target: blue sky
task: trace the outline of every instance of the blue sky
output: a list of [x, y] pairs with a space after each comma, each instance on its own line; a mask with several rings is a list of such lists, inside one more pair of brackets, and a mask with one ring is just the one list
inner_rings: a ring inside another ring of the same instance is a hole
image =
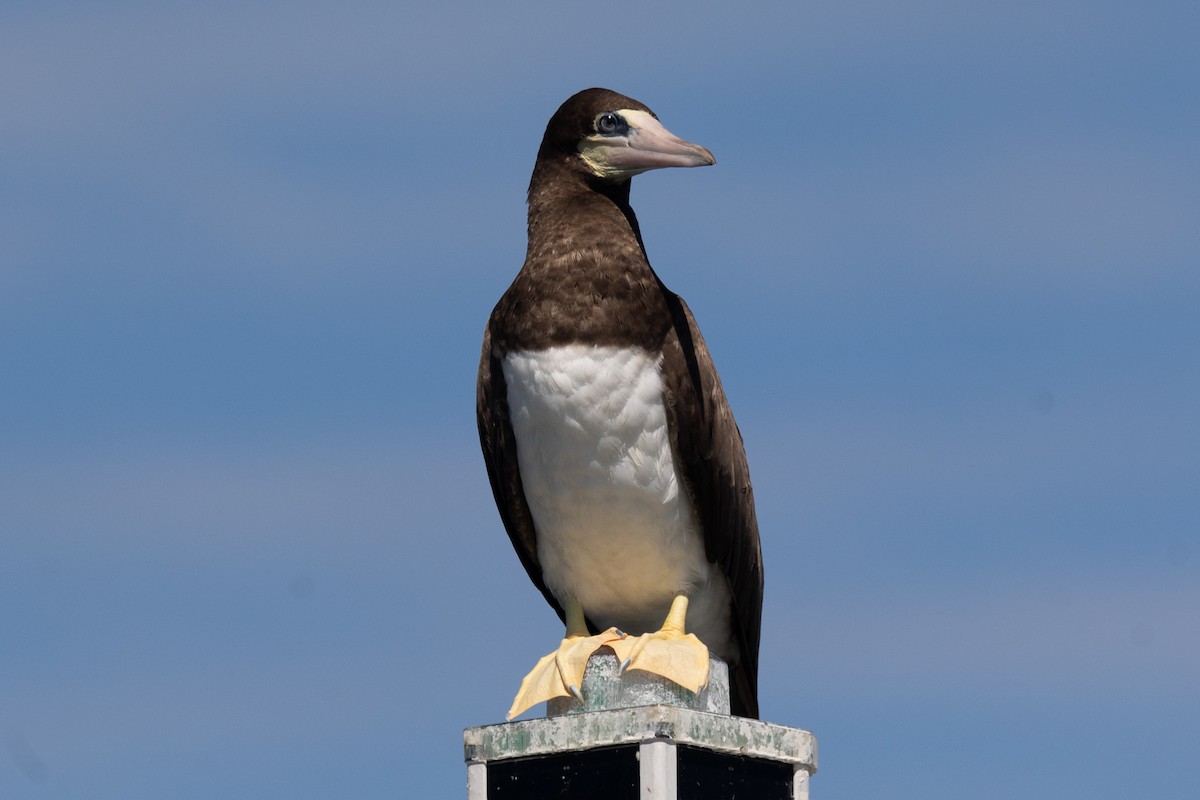
[[474, 432], [473, 383], [482, 324], [524, 257], [524, 191], [545, 120], [576, 89], [604, 85], [646, 101], [673, 131], [712, 149], [717, 168], [658, 172], [635, 180], [633, 195], [653, 264], [701, 320], [746, 439], [762, 521], [767, 580], [761, 672], [763, 717], [816, 732], [822, 748], [815, 798], [1192, 797], [1200, 728], [1200, 147], [1200, 10], [1191, 2], [888, 3], [634, 4], [129, 3], [7, 3], [0, 12], [0, 716], [0, 798], [462, 798], [461, 728], [501, 720], [521, 676], [561, 635], [555, 618], [523, 575], [493, 508]]

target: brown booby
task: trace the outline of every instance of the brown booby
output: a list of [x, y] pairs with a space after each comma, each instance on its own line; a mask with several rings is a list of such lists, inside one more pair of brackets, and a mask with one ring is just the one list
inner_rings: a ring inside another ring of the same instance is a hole
[[483, 452], [499, 513], [528, 576], [568, 626], [562, 645], [527, 675], [508, 717], [554, 696], [578, 695], [587, 658], [602, 645], [614, 648], [626, 668], [654, 671], [696, 692], [707, 682], [709, 651], [730, 664], [732, 713], [757, 718], [757, 672], [763, 581], [759, 535], [743, 443], [708, 350], [689, 308], [652, 270], [629, 198], [632, 176], [657, 168], [714, 165], [710, 151], [672, 135], [643, 103], [606, 89], [589, 89], [572, 96], [549, 119], [528, 190], [528, 245], [524, 266], [493, 310], [484, 333], [477, 388], [477, 418]]

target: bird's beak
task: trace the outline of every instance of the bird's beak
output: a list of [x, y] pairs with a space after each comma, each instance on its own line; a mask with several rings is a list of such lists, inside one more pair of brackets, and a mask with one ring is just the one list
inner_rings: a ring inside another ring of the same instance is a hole
[[643, 172], [658, 168], [708, 166], [717, 163], [710, 151], [703, 147], [679, 138], [666, 129], [652, 114], [638, 110], [620, 110], [620, 114], [628, 124], [628, 133], [620, 136], [607, 136], [595, 135], [583, 139], [578, 146], [582, 157], [597, 175], [610, 179], [626, 179]]

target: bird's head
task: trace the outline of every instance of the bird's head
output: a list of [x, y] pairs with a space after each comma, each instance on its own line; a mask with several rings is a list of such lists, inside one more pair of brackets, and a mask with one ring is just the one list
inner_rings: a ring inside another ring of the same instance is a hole
[[573, 168], [599, 179], [614, 183], [625, 182], [635, 175], [657, 168], [706, 166], [715, 164], [715, 159], [707, 149], [679, 138], [666, 129], [651, 110], [641, 102], [606, 89], [594, 88], [579, 92], [564, 102], [549, 121], [539, 153], [539, 158], [565, 158]]

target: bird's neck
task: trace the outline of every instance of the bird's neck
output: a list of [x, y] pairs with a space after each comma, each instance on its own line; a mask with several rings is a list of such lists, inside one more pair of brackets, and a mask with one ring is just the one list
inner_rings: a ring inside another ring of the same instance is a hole
[[638, 346], [650, 350], [660, 345], [671, 322], [665, 304], [665, 289], [648, 264], [634, 213], [628, 203], [629, 182], [613, 185], [590, 181], [567, 164], [553, 165], [540, 158], [529, 190], [529, 241], [525, 264], [493, 313], [492, 338], [499, 348], [536, 350], [566, 344]]
[[[629, 202], [631, 181], [616, 183], [586, 177], [563, 162], [549, 160], [538, 162], [530, 184], [528, 199], [528, 238], [527, 261], [553, 254], [575, 251], [586, 237], [588, 247], [609, 244], [615, 248], [625, 249], [631, 241], [635, 242], [643, 260], [648, 264], [637, 218]], [[590, 230], [579, 230], [578, 221], [586, 218]]]

